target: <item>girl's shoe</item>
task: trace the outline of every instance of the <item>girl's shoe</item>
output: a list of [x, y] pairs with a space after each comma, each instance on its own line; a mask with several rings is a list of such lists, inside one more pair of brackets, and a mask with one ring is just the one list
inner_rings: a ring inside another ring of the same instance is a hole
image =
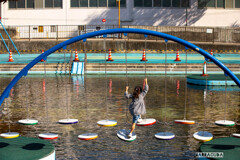
[[132, 137], [132, 133], [129, 133], [128, 136], [128, 138], [131, 138]]
[[140, 118], [136, 121], [139, 123], [143, 121], [143, 120], [144, 119]]

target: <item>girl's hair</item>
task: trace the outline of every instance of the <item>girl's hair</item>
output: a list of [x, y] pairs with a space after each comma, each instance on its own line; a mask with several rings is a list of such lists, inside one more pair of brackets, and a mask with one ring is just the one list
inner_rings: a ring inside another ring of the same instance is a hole
[[133, 97], [135, 98], [139, 98], [139, 95], [142, 91], [142, 87], [138, 86], [136, 86], [133, 92]]

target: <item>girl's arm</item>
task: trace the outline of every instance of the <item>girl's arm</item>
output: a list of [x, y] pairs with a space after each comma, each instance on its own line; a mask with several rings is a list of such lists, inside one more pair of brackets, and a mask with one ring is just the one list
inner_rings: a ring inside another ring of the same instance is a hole
[[147, 82], [147, 78], [144, 79], [145, 83], [145, 86], [142, 93], [141, 93], [143, 97], [145, 97], [149, 89], [148, 83]]
[[124, 92], [125, 97], [129, 99], [130, 98], [132, 98], [132, 95], [128, 93], [128, 88], [130, 87], [126, 86], [125, 94]]

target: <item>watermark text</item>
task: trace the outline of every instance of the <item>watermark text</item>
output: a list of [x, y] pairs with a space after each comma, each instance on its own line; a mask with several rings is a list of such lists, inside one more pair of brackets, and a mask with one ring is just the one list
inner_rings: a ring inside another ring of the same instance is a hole
[[198, 158], [202, 157], [211, 158], [223, 158], [224, 157], [224, 153], [222, 152], [195, 152], [195, 156]]

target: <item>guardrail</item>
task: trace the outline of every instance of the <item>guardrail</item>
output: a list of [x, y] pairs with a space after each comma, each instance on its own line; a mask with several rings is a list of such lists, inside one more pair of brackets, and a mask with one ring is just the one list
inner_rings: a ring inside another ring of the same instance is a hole
[[[57, 39], [55, 40], [63, 39], [67, 39], [84, 34], [100, 30], [117, 28], [119, 26], [113, 25], [30, 25], [28, 26], [7, 26], [6, 28], [11, 37], [15, 40], [24, 39], [32, 40], [33, 39]], [[193, 27], [189, 26], [185, 27], [173, 26], [120, 26], [123, 28], [131, 28], [146, 29], [165, 33], [184, 39], [188, 41], [205, 42], [216, 43], [214, 42], [233, 43], [240, 43], [240, 27], [231, 28], [229, 27]], [[144, 35], [136, 34], [129, 34], [128, 39], [144, 39]], [[109, 34], [107, 38], [121, 38], [121, 34]], [[161, 38], [153, 36], [149, 36], [148, 39], [153, 40], [161, 40]], [[7, 36], [4, 37], [3, 29], [0, 28], [0, 33], [2, 33], [3, 37], [7, 39]], [[96, 36], [95, 38], [102, 38], [102, 36]]]

